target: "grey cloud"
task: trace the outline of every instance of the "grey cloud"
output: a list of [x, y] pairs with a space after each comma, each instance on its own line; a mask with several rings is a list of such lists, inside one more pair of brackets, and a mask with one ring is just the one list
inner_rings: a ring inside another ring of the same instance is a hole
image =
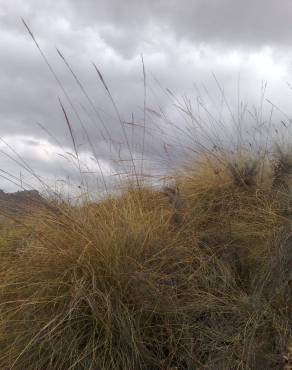
[[101, 24], [109, 22], [122, 32], [131, 35], [136, 32], [142, 39], [146, 29], [160, 28], [165, 33], [170, 33], [180, 38], [184, 38], [192, 42], [215, 43], [224, 44], [228, 43], [235, 46], [257, 47], [263, 45], [280, 44], [289, 45], [292, 38], [291, 26], [292, 14], [292, 3], [288, 0], [284, 0], [280, 3], [275, 0], [248, 0], [244, 1], [224, 0], [215, 0], [211, 1], [201, 0], [182, 0], [178, 1], [160, 0], [144, 0], [138, 2], [134, 0], [122, 1], [114, 0], [110, 1], [104, 0], [96, 2], [88, 0], [82, 1], [73, 0], [67, 2], [75, 7], [77, 15], [75, 21], [88, 22], [95, 24]]
[[[179, 39], [185, 39], [193, 43], [207, 43], [228, 44], [233, 47], [244, 46], [248, 48], [253, 48], [265, 45], [289, 45], [292, 39], [291, 25], [292, 15], [292, 3], [288, 0], [282, 0], [280, 4], [277, 0], [248, 0], [244, 1], [224, 0], [215, 0], [211, 1], [201, 0], [143, 0], [139, 1], [133, 0], [122, 1], [116, 0], [60, 0], [56, 2], [31, 0], [26, 2], [19, 0], [17, 8], [12, 2], [4, 1], [0, 18], [3, 25], [8, 28], [22, 32], [21, 24], [15, 21], [17, 17], [22, 16], [36, 25], [39, 36], [47, 35], [47, 28], [67, 27], [70, 23], [75, 30], [86, 27], [93, 27], [97, 35], [101, 35], [107, 43], [126, 57], [136, 52], [143, 43], [151, 43], [151, 37], [157, 36], [157, 29], [165, 35], [170, 34]], [[70, 43], [73, 39], [67, 39], [66, 42]]]
[[[292, 36], [290, 29], [292, 17], [292, 2], [283, 0], [280, 5], [277, 1], [187, 0], [144, 0], [138, 1], [98, 0], [61, 0], [57, 2], [32, 0], [1, 0], [0, 8], [0, 136], [26, 136], [26, 146], [34, 146], [33, 142], [44, 139], [55, 145], [57, 141], [72, 151], [72, 142], [65, 119], [58, 102], [59, 96], [67, 111], [80, 151], [85, 153], [90, 151], [89, 137], [96, 155], [100, 160], [111, 161], [113, 170], [118, 170], [118, 161], [120, 157], [130, 160], [123, 131], [109, 98], [91, 63], [97, 63], [110, 89], [123, 120], [130, 121], [133, 112], [137, 126], [125, 125], [128, 140], [136, 158], [141, 158], [141, 148], [143, 137], [143, 79], [140, 53], [144, 55], [147, 83], [147, 107], [158, 111], [162, 107], [175, 124], [184, 129], [184, 118], [172, 108], [173, 102], [165, 92], [167, 87], [178, 96], [189, 96], [196, 107], [198, 93], [194, 86], [195, 82], [200, 88], [201, 94], [206, 95], [203, 82], [207, 87], [210, 98], [206, 104], [214, 114], [220, 110], [220, 92], [211, 74], [214, 70], [232, 106], [236, 108], [238, 71], [242, 76], [242, 96], [258, 102], [261, 80], [279, 74], [284, 77], [277, 77], [267, 93], [276, 99], [277, 104], [290, 107], [289, 95], [282, 96], [283, 87], [289, 75], [286, 70], [292, 56], [289, 46]], [[171, 149], [173, 157], [182, 158], [186, 154], [179, 148], [179, 140], [185, 140], [186, 145], [192, 145], [169, 125], [164, 125], [155, 115], [147, 114], [146, 129], [145, 163], [155, 163], [157, 172], [164, 169], [168, 156], [164, 147], [165, 142], [178, 148]], [[77, 109], [88, 134], [86, 134], [63, 93], [51, 74], [22, 24], [20, 17], [25, 18]], [[105, 131], [91, 106], [57, 54], [55, 46], [61, 50], [82, 82], [111, 135], [112, 141], [105, 140], [99, 132]], [[40, 158], [33, 158], [29, 149], [23, 153], [44, 176], [54, 175], [59, 162], [57, 156], [49, 163]], [[261, 61], [257, 54], [269, 55], [268, 65], [260, 68], [249, 58], [252, 53]], [[7, 157], [1, 156], [0, 167], [8, 168], [17, 174], [19, 170], [15, 163], [7, 163]], [[272, 47], [270, 52], [263, 49], [264, 44]], [[37, 122], [41, 123], [45, 130], [38, 127]], [[156, 83], [152, 76], [157, 77], [160, 82]], [[76, 179], [76, 175], [71, 171], [71, 177]], [[226, 121], [231, 120], [226, 113]], [[160, 132], [163, 125], [164, 133]]]

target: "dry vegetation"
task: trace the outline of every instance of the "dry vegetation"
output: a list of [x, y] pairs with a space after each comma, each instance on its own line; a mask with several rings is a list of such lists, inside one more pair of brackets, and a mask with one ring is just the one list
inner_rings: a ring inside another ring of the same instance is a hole
[[282, 156], [260, 171], [246, 159], [226, 165], [220, 161], [204, 159], [175, 178], [176, 186], [159, 191], [145, 187], [131, 187], [118, 197], [110, 197], [99, 203], [89, 202], [79, 206], [63, 203], [54, 208], [38, 210], [20, 222], [2, 229], [0, 269], [1, 293], [0, 320], [0, 369], [194, 369], [290, 369], [292, 337], [291, 267], [292, 263], [291, 197], [289, 185], [289, 155]]

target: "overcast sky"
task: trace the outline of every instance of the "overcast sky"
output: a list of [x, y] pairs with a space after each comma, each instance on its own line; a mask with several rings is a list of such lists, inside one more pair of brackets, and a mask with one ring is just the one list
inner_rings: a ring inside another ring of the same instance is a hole
[[[292, 80], [292, 2], [288, 0], [117, 0], [0, 0], [0, 167], [2, 175], [25, 187], [34, 186], [33, 173], [51, 184], [62, 187], [63, 180], [82, 187], [78, 174], [78, 162], [74, 158], [76, 145], [81, 171], [97, 173], [90, 179], [102, 185], [101, 169], [107, 182], [109, 177], [125, 167], [130, 160], [129, 147], [140, 169], [141, 150], [144, 146], [143, 166], [156, 174], [163, 173], [169, 164], [168, 158], [183, 160], [196, 129], [187, 127], [192, 120], [175, 106], [189, 103], [209, 117], [204, 129], [217, 122], [215, 118], [210, 124], [210, 118], [218, 114], [224, 117], [224, 127], [229, 127], [239, 116], [239, 107], [247, 103], [250, 111], [261, 106], [263, 87], [267, 81], [263, 103], [264, 114], [270, 112], [272, 106], [265, 99], [270, 100], [284, 112], [283, 117], [275, 116], [274, 121], [291, 117], [292, 92], [288, 85]], [[54, 77], [22, 22], [21, 17], [25, 20], [54, 71]], [[114, 100], [113, 104], [92, 63], [98, 67]], [[1, 177], [0, 188], [11, 191], [17, 186]], [[59, 49], [81, 84], [82, 89], [55, 49]], [[59, 99], [62, 103], [69, 119], [75, 143], [74, 145]], [[143, 64], [141, 55], [143, 55], [146, 80], [146, 96], [144, 92]], [[145, 95], [147, 112], [145, 116], [144, 103]], [[220, 124], [215, 130], [222, 131]], [[178, 134], [184, 130], [184, 137]]]

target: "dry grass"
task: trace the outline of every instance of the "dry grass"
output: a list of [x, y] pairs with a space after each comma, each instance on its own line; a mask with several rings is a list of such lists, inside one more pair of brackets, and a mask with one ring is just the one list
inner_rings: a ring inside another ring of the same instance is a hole
[[[260, 181], [256, 170], [233, 171], [244, 165], [224, 165], [220, 162], [205, 160], [181, 177], [177, 177], [177, 187], [156, 191], [145, 188], [125, 190], [120, 197], [109, 197], [99, 204], [89, 202], [78, 207], [68, 204], [60, 204], [57, 211], [41, 210], [2, 231], [0, 273], [1, 288], [0, 325], [0, 369], [242, 369], [288, 369], [291, 363], [292, 318], [291, 285], [292, 247], [289, 203], [285, 199], [289, 196], [273, 186], [273, 181]], [[246, 175], [250, 181], [238, 181]]]

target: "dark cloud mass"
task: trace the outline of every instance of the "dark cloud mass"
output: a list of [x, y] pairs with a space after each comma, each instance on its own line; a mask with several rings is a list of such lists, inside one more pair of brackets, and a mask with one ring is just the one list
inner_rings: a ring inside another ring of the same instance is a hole
[[[80, 185], [72, 160], [74, 153], [72, 138], [58, 99], [62, 102], [70, 120], [84, 171], [98, 173], [97, 180], [102, 183], [102, 175], [107, 178], [128, 164], [127, 160], [121, 165], [120, 158], [130, 160], [129, 145], [135, 158], [140, 160], [143, 141], [143, 79], [141, 53], [145, 61], [147, 88], [147, 104], [145, 148], [144, 160], [146, 169], [152, 167], [152, 172], [161, 173], [167, 165], [168, 149], [174, 157], [182, 159], [186, 153], [184, 147], [192, 144], [193, 139], [189, 134], [182, 138], [178, 133], [184, 130], [186, 124], [181, 113], [171, 107], [178, 101], [164, 90], [169, 88], [182, 102], [187, 95], [194, 105], [205, 99], [209, 117], [219, 114], [222, 88], [229, 100], [230, 107], [236, 111], [239, 98], [260, 106], [262, 81], [268, 81], [265, 95], [289, 115], [292, 96], [286, 83], [291, 81], [292, 2], [288, 0], [248, 0], [244, 1], [224, 0], [123, 0], [58, 0], [0, 0], [0, 138], [0, 168], [18, 178], [21, 170], [32, 180], [32, 175], [17, 159], [16, 152], [28, 161], [34, 169], [50, 183], [55, 183], [56, 179], [71, 178], [73, 183]], [[22, 22], [21, 17], [27, 22], [62, 84], [61, 88], [39, 53]], [[91, 62], [96, 63], [107, 83], [120, 112], [120, 118], [125, 122], [122, 127], [114, 108]], [[82, 89], [78, 84], [56, 51], [56, 47], [61, 51], [82, 84]], [[11, 190], [16, 186], [1, 178], [0, 187]], [[224, 113], [227, 124], [232, 118], [228, 112]], [[134, 118], [135, 126], [128, 124]], [[153, 113], [152, 108], [161, 115]], [[272, 107], [267, 105], [267, 112]]]
[[270, 45], [274, 43], [287, 44], [291, 42], [292, 34], [290, 25], [291, 21], [292, 3], [288, 0], [284, 0], [280, 3], [275, 0], [248, 0], [244, 1], [224, 0], [215, 0], [211, 1], [201, 0], [184, 0], [180, 1], [174, 0], [146, 0], [110, 1], [106, 0], [96, 1], [87, 0], [83, 1], [74, 0], [67, 3], [74, 7], [72, 14], [76, 20], [77, 17], [83, 25], [90, 23], [94, 25], [100, 24], [105, 25], [109, 23], [114, 24], [122, 33], [132, 35], [134, 30], [136, 34], [140, 35], [142, 40], [146, 30], [154, 26], [177, 37], [199, 42], [215, 42], [221, 44], [230, 43], [234, 45], [244, 45], [250, 47], [257, 47], [263, 45]]

